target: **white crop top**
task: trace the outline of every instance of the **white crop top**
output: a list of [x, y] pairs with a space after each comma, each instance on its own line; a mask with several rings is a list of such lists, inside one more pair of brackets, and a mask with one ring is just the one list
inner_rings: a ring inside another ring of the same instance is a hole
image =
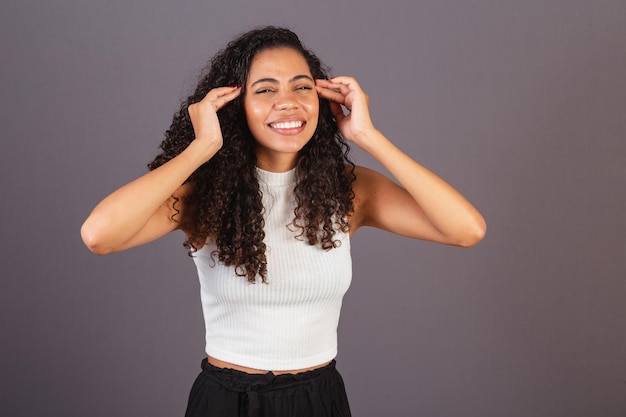
[[210, 241], [193, 255], [201, 286], [201, 298], [206, 330], [206, 353], [212, 357], [242, 366], [266, 370], [290, 370], [311, 367], [331, 360], [337, 355], [337, 329], [342, 299], [350, 284], [352, 275], [349, 235], [340, 231], [334, 236], [341, 242], [340, 246], [327, 251], [318, 245], [312, 246], [296, 237], [299, 231], [290, 230], [288, 226], [293, 221], [295, 204], [293, 191], [295, 184], [295, 169], [285, 173], [274, 173], [256, 169], [263, 196], [267, 266], [267, 285], [258, 280], [252, 285], [245, 277], [237, 276], [233, 269], [211, 258], [211, 252], [217, 247]]

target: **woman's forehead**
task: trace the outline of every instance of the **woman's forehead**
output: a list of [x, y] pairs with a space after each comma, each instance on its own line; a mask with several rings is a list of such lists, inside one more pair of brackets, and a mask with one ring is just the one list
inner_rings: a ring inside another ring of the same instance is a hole
[[254, 78], [263, 77], [270, 75], [291, 78], [297, 75], [307, 75], [311, 76], [311, 72], [307, 62], [301, 53], [291, 48], [285, 47], [266, 49], [258, 53], [253, 60], [250, 68], [249, 79]]

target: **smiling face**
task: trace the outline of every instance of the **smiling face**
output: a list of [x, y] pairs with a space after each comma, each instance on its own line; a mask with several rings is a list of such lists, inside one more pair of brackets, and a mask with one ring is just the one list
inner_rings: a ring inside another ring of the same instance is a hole
[[291, 48], [281, 47], [262, 51], [257, 54], [251, 64], [246, 86], [246, 92], [243, 103], [249, 129], [256, 142], [255, 149], [259, 168], [276, 172], [283, 172], [295, 167], [299, 151], [306, 145], [313, 135], [317, 127], [319, 112], [319, 103], [314, 81], [305, 58], [298, 52]]

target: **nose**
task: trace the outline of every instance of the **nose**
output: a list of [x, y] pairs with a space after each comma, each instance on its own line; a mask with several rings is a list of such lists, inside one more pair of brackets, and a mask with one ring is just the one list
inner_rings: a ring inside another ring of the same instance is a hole
[[278, 95], [275, 104], [276, 109], [280, 111], [284, 111], [296, 109], [298, 108], [298, 103], [296, 99], [292, 93], [288, 91], [289, 92], [283, 92]]

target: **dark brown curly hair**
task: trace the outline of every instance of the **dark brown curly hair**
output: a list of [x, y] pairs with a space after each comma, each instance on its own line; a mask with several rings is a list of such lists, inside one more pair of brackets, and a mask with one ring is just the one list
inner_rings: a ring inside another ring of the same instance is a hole
[[[223, 86], [241, 85], [243, 89], [239, 97], [217, 111], [223, 135], [223, 146], [211, 159], [196, 170], [186, 181], [193, 185], [192, 190], [184, 199], [184, 217], [180, 221], [189, 235], [184, 244], [191, 255], [209, 239], [213, 239], [218, 247], [213, 253], [224, 265], [235, 267], [236, 274], [254, 283], [257, 275], [266, 283], [267, 266], [262, 199], [256, 172], [256, 158], [253, 138], [248, 128], [243, 108], [243, 100], [248, 73], [254, 57], [261, 51], [281, 47], [289, 47], [303, 55], [315, 79], [327, 79], [327, 69], [316, 56], [302, 45], [296, 34], [287, 29], [270, 26], [246, 32], [215, 55], [203, 72], [194, 93], [183, 102], [160, 146], [162, 152], [147, 166], [152, 170], [180, 154], [194, 139], [194, 131], [188, 112], [188, 106], [202, 100], [211, 89]], [[313, 136], [300, 152], [296, 168], [297, 184], [294, 191], [297, 204], [291, 226], [301, 230], [297, 238], [305, 239], [311, 245], [319, 244], [326, 251], [340, 244], [334, 237], [338, 230], [348, 232], [348, 216], [354, 210], [352, 184], [355, 179], [354, 165], [348, 157], [349, 146], [339, 132], [328, 102], [320, 97], [318, 126]]]

